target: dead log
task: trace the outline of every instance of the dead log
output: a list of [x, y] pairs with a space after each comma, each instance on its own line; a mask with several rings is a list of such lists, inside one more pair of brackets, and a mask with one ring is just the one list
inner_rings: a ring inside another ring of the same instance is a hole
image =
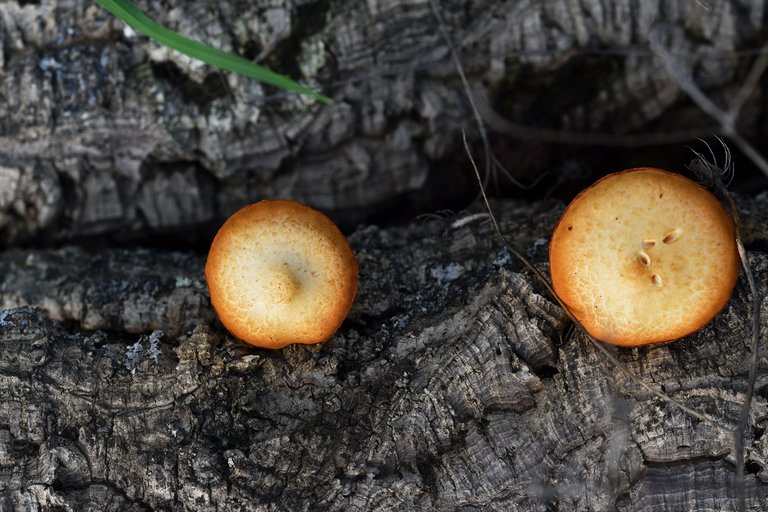
[[[139, 2], [155, 19], [187, 35], [241, 54], [322, 89], [336, 99], [333, 106], [322, 106], [239, 77], [219, 73], [137, 36], [90, 0], [32, 2], [13, 0], [0, 3], [0, 238], [3, 245], [31, 241], [58, 242], [96, 235], [148, 237], [183, 232], [193, 239], [207, 239], [211, 229], [241, 206], [264, 197], [291, 197], [320, 208], [351, 227], [396, 198], [422, 204], [441, 194], [464, 197], [467, 173], [453, 162], [462, 126], [474, 129], [469, 105], [431, 6], [438, 10], [465, 67], [488, 129], [500, 134], [496, 148], [503, 163], [529, 182], [544, 168], [555, 173], [563, 163], [549, 157], [552, 148], [509, 141], [539, 139], [537, 129], [604, 134], [590, 139], [594, 145], [639, 131], [655, 134], [658, 143], [717, 133], [719, 125], [694, 106], [650, 49], [649, 38], [657, 38], [684, 70], [718, 105], [727, 105], [745, 79], [756, 48], [762, 43], [765, 2], [602, 0], [576, 3], [565, 0], [460, 2], [454, 0], [341, 2], [328, 0], [195, 2]], [[758, 140], [764, 139], [764, 103], [759, 87], [738, 119], [737, 128]]]
[[[498, 242], [483, 215], [428, 218], [400, 228], [361, 228], [350, 238], [361, 265], [359, 297], [349, 319], [329, 343], [318, 347], [292, 346], [280, 351], [255, 350], [232, 339], [211, 317], [201, 289], [196, 313], [174, 315], [160, 307], [178, 293], [180, 279], [199, 279], [203, 260], [147, 251], [107, 251], [90, 256], [77, 249], [29, 251], [29, 262], [17, 251], [3, 254], [3, 305], [16, 297], [45, 308], [57, 300], [68, 321], [63, 324], [48, 319], [40, 308], [25, 306], [0, 313], [0, 510], [132, 511], [295, 510], [735, 510], [733, 431], [744, 395], [748, 362], [749, 296], [742, 281], [725, 310], [706, 329], [675, 343], [631, 350], [612, 349], [622, 366], [611, 365], [581, 334], [572, 330], [564, 314]], [[750, 511], [768, 508], [767, 386], [764, 353], [747, 436], [746, 502]], [[507, 203], [501, 209], [501, 226], [518, 249], [546, 269], [547, 238], [562, 205]], [[764, 231], [750, 231], [746, 236], [757, 281], [765, 294], [768, 274]], [[129, 300], [146, 304], [145, 335], [129, 334], [137, 325], [105, 313], [113, 301], [122, 309]], [[710, 423], [696, 419], [638, 386], [627, 372], [711, 418]], [[105, 319], [96, 331], [82, 328], [65, 304], [79, 302]], [[751, 224], [766, 226], [768, 207], [765, 198], [741, 202]], [[144, 280], [150, 291], [108, 292], [118, 282], [131, 287]], [[190, 333], [179, 326], [199, 315], [200, 321]], [[73, 282], [81, 282], [81, 293], [73, 293]], [[94, 295], [102, 281], [106, 296]]]

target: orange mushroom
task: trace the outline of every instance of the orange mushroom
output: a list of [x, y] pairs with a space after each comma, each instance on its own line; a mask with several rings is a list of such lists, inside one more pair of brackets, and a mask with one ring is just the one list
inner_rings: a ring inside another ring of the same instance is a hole
[[348, 242], [333, 222], [320, 212], [294, 201], [280, 200], [265, 200], [239, 210], [226, 221], [215, 237], [209, 252], [205, 271], [212, 304], [223, 325], [235, 336], [252, 345], [276, 349], [295, 343], [310, 344], [324, 342], [338, 329], [352, 305], [357, 287], [358, 266]]
[[739, 272], [739, 262], [733, 222], [720, 203], [712, 194], [692, 181], [677, 174], [653, 168], [637, 168], [609, 175], [579, 194], [568, 206], [553, 233], [550, 245], [550, 268], [554, 290], [589, 333], [598, 340], [621, 346], [636, 346], [675, 340], [701, 329], [724, 307], [732, 294]]

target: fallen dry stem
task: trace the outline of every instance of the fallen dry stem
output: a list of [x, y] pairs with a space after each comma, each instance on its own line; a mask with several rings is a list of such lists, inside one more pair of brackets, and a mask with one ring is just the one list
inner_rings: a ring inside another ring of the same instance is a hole
[[693, 149], [696, 159], [689, 165], [689, 169], [724, 198], [727, 204], [735, 227], [736, 243], [741, 263], [752, 297], [751, 348], [751, 359], [747, 384], [746, 395], [739, 417], [737, 428], [734, 433], [734, 447], [736, 459], [736, 482], [738, 499], [737, 506], [740, 511], [746, 510], [745, 454], [745, 439], [755, 388], [759, 360], [760, 342], [760, 311], [763, 297], [759, 292], [740, 234], [740, 220], [737, 209], [727, 186], [733, 172], [730, 150], [724, 142], [718, 138], [725, 154], [725, 160], [722, 168], [718, 167], [717, 160], [711, 147], [704, 140], [713, 161], [709, 161], [701, 154]]
[[768, 45], [766, 45], [758, 56], [750, 70], [748, 75], [731, 104], [727, 113], [725, 121], [731, 126], [734, 126], [743, 106], [751, 95], [758, 85], [760, 79], [768, 67]]
[[[662, 45], [657, 34], [652, 34], [649, 38], [650, 47], [653, 52], [661, 61], [667, 72], [697, 105], [703, 111], [719, 123], [721, 132], [738, 147], [764, 174], [768, 177], [768, 161], [745, 139], [741, 135], [736, 128], [736, 121], [743, 105], [752, 93], [768, 65], [768, 56], [765, 51], [761, 53], [754, 63], [747, 78], [738, 93], [730, 108], [726, 111], [722, 109], [707, 97], [668, 49]], [[768, 45], [763, 49], [768, 51]]]
[[478, 88], [474, 88], [471, 93], [474, 99], [474, 103], [483, 121], [495, 132], [502, 133], [518, 138], [559, 144], [578, 145], [596, 145], [616, 147], [638, 147], [669, 144], [688, 141], [695, 138], [709, 136], [718, 127], [714, 122], [712, 127], [708, 127], [673, 131], [658, 133], [636, 134], [626, 134], [566, 131], [527, 126], [505, 118], [493, 110], [485, 92]]
[[470, 86], [457, 52], [448, 33], [437, 3], [439, 0], [430, 0], [430, 6], [438, 24], [441, 35], [449, 49], [453, 61], [460, 78], [465, 91], [476, 122], [483, 145], [485, 156], [485, 180], [482, 184], [486, 187], [491, 176], [491, 156], [492, 152], [484, 123], [472, 96]]

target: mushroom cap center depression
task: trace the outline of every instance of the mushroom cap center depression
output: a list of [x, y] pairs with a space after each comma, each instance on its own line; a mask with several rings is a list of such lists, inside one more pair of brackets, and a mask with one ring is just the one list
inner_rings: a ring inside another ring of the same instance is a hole
[[241, 283], [240, 307], [249, 314], [255, 314], [270, 322], [280, 322], [286, 315], [291, 316], [290, 311], [298, 311], [307, 314], [305, 310], [311, 306], [312, 298], [321, 292], [319, 276], [324, 275], [321, 269], [316, 269], [309, 248], [292, 246], [289, 240], [282, 240], [279, 235], [273, 244], [267, 242], [253, 243], [251, 249], [231, 258], [230, 263], [234, 280]]
[[263, 284], [264, 293], [270, 300], [280, 304], [289, 304], [297, 295], [301, 289], [301, 284], [296, 273], [290, 267], [287, 262], [282, 264], [274, 265], [272, 270], [267, 272]]

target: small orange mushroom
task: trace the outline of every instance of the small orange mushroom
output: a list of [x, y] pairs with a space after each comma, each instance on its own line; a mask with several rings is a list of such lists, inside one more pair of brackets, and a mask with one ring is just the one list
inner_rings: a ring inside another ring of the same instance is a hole
[[260, 347], [278, 349], [293, 343], [310, 344], [324, 342], [338, 329], [352, 305], [357, 287], [358, 268], [355, 257], [347, 241], [335, 224], [320, 212], [294, 201], [282, 200], [265, 200], [239, 210], [226, 221], [217, 233], [209, 252], [205, 270], [212, 304], [221, 322], [233, 335], [250, 344]]
[[579, 194], [568, 206], [553, 233], [550, 245], [550, 268], [554, 290], [589, 333], [598, 340], [621, 346], [636, 346], [676, 340], [702, 328], [724, 307], [732, 294], [739, 272], [739, 262], [733, 222], [720, 203], [712, 194], [692, 181], [677, 174], [653, 168], [637, 168], [609, 175]]

